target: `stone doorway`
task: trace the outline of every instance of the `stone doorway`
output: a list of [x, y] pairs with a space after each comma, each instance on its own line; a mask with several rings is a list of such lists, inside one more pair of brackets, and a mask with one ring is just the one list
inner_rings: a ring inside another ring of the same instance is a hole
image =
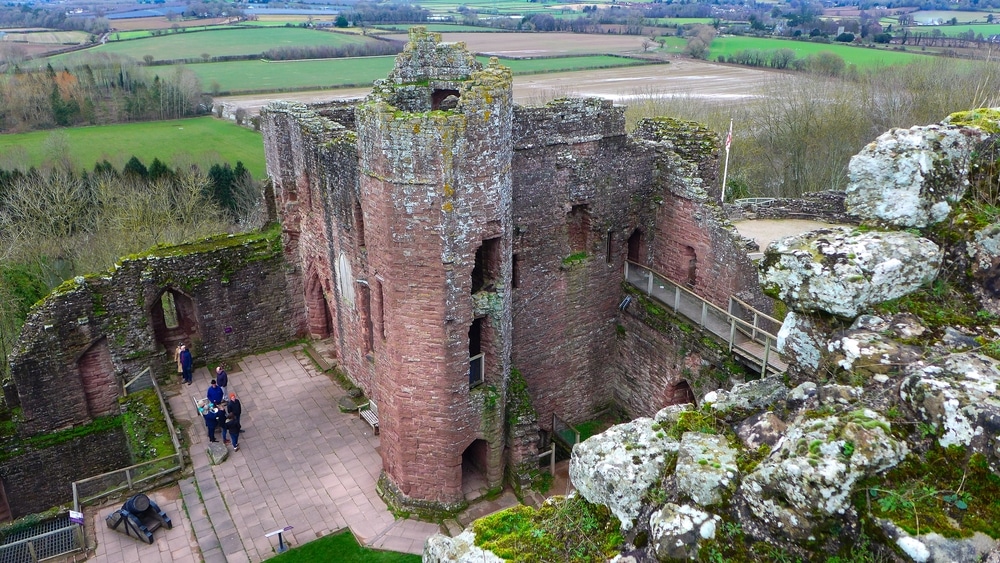
[[696, 398], [692, 389], [686, 380], [681, 380], [667, 391], [667, 400], [665, 406], [691, 403], [689, 404], [697, 405]]
[[641, 229], [636, 228], [629, 237], [627, 245], [627, 259], [632, 262], [637, 263], [644, 263], [643, 258], [645, 254], [645, 246]]
[[470, 444], [462, 454], [462, 491], [466, 501], [470, 502], [485, 496], [489, 489], [487, 476], [489, 445], [485, 440], [477, 439]]
[[306, 302], [309, 333], [313, 339], [325, 339], [333, 335], [333, 317], [330, 310], [329, 303], [326, 298], [326, 291], [318, 275], [313, 274], [306, 293]]
[[85, 396], [89, 417], [94, 418], [119, 412], [118, 400], [121, 390], [120, 385], [115, 375], [112, 361], [106, 338], [101, 338], [87, 349], [77, 360], [77, 366]]
[[187, 344], [189, 348], [193, 347], [195, 341], [200, 341], [200, 332], [197, 320], [197, 311], [193, 300], [187, 295], [173, 288], [166, 288], [160, 294], [151, 307], [150, 314], [152, 324], [157, 343], [172, 354], [176, 346], [181, 343]]

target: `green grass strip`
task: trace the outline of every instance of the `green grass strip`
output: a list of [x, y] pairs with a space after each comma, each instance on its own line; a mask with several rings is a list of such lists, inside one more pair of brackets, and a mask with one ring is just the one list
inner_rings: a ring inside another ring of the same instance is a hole
[[347, 530], [339, 533], [326, 536], [309, 542], [269, 559], [269, 563], [310, 563], [320, 561], [336, 561], [340, 563], [417, 563], [421, 562], [421, 556], [394, 552], [380, 551], [362, 547], [358, 544], [351, 532]]

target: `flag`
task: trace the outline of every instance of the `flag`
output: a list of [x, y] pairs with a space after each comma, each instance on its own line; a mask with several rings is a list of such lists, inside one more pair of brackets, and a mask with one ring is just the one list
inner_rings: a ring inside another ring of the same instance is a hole
[[732, 131], [730, 130], [727, 135], [726, 139], [725, 140], [725, 147], [726, 151], [729, 151], [732, 139]]

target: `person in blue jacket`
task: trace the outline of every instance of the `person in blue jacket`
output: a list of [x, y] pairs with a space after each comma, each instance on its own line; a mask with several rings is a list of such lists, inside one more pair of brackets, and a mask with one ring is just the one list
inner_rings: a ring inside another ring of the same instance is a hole
[[206, 395], [209, 402], [216, 406], [222, 403], [223, 397], [224, 396], [221, 387], [219, 387], [216, 380], [212, 379]]
[[203, 416], [207, 427], [208, 436], [210, 442], [216, 442], [215, 433], [218, 421], [218, 409], [212, 408], [206, 408]]

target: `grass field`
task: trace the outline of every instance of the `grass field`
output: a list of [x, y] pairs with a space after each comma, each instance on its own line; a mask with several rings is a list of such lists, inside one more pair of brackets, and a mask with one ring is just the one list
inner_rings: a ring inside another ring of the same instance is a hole
[[3, 42], [23, 42], [41, 44], [52, 44], [56, 45], [71, 44], [80, 44], [85, 42], [89, 39], [89, 34], [83, 31], [68, 31], [46, 30], [38, 30], [40, 31], [20, 32], [7, 31], [3, 38]]
[[829, 44], [800, 41], [739, 36], [716, 37], [712, 43], [709, 59], [716, 60], [719, 55], [728, 55], [745, 50], [755, 50], [770, 51], [780, 49], [791, 49], [799, 59], [825, 51], [837, 54], [846, 62], [861, 68], [866, 68], [881, 65], [905, 64], [912, 61], [917, 57], [926, 56], [918, 53], [850, 46], [836, 43]]
[[[253, 91], [336, 88], [354, 86], [370, 86], [373, 81], [385, 77], [394, 67], [394, 56], [370, 57], [281, 62], [241, 61], [186, 65], [188, 69], [200, 77], [203, 89], [213, 89], [213, 82], [218, 84], [218, 91], [233, 93]], [[609, 56], [581, 56], [577, 57], [524, 59], [501, 59], [502, 64], [511, 68], [515, 74], [524, 74], [628, 66], [645, 63], [636, 60]], [[488, 63], [488, 57], [478, 57], [481, 62]]]
[[148, 166], [155, 157], [171, 166], [186, 163], [198, 164], [205, 172], [213, 162], [234, 164], [240, 160], [256, 179], [263, 178], [265, 173], [263, 144], [261, 135], [229, 122], [209, 117], [201, 117], [181, 120], [73, 128], [17, 134], [0, 135], [0, 163], [9, 167], [11, 157], [22, 161], [24, 166], [38, 166], [47, 160], [47, 146], [52, 135], [65, 135], [72, 159], [77, 168], [91, 170], [96, 162], [106, 159], [120, 169], [133, 154]]
[[117, 41], [96, 47], [87, 51], [128, 55], [140, 61], [146, 55], [152, 55], [155, 60], [183, 59], [198, 58], [204, 53], [214, 56], [245, 55], [261, 53], [271, 48], [286, 46], [305, 46], [363, 44], [374, 40], [359, 36], [333, 33], [304, 28], [264, 27], [214, 30], [210, 32], [191, 32], [177, 33], [125, 42]]
[[[950, 11], [938, 10], [918, 10], [910, 14], [915, 22], [929, 24], [937, 22], [946, 22], [955, 17], [959, 24], [964, 24], [972, 22], [985, 22], [989, 12]], [[995, 18], [1000, 17], [1000, 11], [994, 14]]]
[[326, 536], [309, 542], [269, 559], [272, 563], [311, 563], [321, 561], [343, 563], [420, 563], [421, 556], [393, 552], [379, 551], [361, 547], [348, 529], [343, 532]]
[[426, 27], [428, 31], [435, 32], [504, 32], [505, 30], [495, 28], [454, 24], [438, 24], [429, 23], [425, 24], [380, 24], [373, 27], [378, 30], [397, 32], [404, 32], [415, 26], [421, 26]]
[[965, 24], [951, 25], [924, 25], [907, 27], [910, 32], [930, 35], [937, 31], [946, 36], [954, 36], [966, 33], [971, 30], [976, 35], [982, 34], [986, 38], [1000, 33], [1000, 23], [992, 24], [987, 24], [983, 23], [974, 25]]

